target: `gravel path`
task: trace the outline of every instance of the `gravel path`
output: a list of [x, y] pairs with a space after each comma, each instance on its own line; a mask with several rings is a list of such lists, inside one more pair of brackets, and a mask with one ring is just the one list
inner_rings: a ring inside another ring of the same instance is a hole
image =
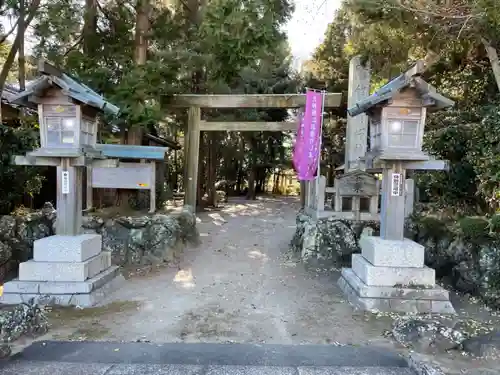
[[360, 344], [381, 340], [380, 333], [389, 323], [362, 324], [367, 317], [361, 313], [354, 313], [342, 296], [336, 284], [338, 274], [326, 273], [319, 270], [308, 270], [289, 255], [289, 244], [295, 229], [295, 218], [298, 207], [297, 198], [267, 199], [250, 202], [242, 200], [232, 202], [219, 211], [200, 213], [198, 225], [202, 240], [200, 247], [188, 250], [178, 268], [163, 269], [155, 274], [128, 280], [125, 286], [113, 295], [114, 301], [137, 301], [137, 306], [112, 309], [113, 314], [104, 314], [95, 319], [90, 327], [80, 327], [78, 334], [98, 339], [111, 339], [128, 341], [145, 340], [156, 342], [240, 342], [285, 344], [296, 343], [349, 343]]

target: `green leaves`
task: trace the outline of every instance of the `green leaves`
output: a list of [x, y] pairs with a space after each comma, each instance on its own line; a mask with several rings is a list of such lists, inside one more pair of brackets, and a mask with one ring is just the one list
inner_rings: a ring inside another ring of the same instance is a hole
[[43, 178], [39, 173], [44, 169], [39, 167], [26, 167], [16, 166], [12, 164], [12, 158], [16, 155], [23, 155], [27, 152], [32, 150], [38, 145], [38, 133], [31, 128], [23, 127], [15, 128], [0, 124], [0, 215], [10, 214], [15, 206], [21, 203], [24, 194], [32, 195], [39, 192]]

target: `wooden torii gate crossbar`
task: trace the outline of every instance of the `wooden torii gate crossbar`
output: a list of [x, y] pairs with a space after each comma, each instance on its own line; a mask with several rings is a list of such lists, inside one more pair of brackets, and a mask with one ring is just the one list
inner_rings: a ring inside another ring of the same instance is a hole
[[[185, 196], [185, 203], [196, 208], [197, 181], [200, 135], [200, 131], [283, 131], [296, 130], [297, 124], [293, 122], [211, 122], [201, 121], [201, 108], [284, 108], [288, 109], [305, 107], [306, 94], [253, 94], [207, 95], [188, 94], [184, 95], [174, 95], [169, 104], [173, 108], [188, 108], [188, 128], [185, 138], [184, 146], [187, 159], [185, 170], [186, 179]], [[327, 93], [325, 99], [325, 108], [332, 108], [339, 107], [341, 103], [341, 93]]]

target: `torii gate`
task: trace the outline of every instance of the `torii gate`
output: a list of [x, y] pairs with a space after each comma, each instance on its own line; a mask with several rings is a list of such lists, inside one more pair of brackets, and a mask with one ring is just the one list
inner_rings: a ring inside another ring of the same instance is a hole
[[[226, 108], [282, 108], [291, 109], [305, 107], [306, 94], [246, 94], [212, 95], [185, 94], [186, 95], [174, 95], [169, 105], [178, 108], [188, 108], [188, 128], [184, 145], [187, 158], [185, 174], [186, 175], [185, 204], [195, 207], [196, 203], [200, 133], [200, 131], [283, 131], [296, 130], [298, 125], [294, 122], [227, 122], [217, 121], [209, 122], [201, 120], [201, 108], [219, 109]], [[324, 108], [340, 107], [342, 94], [338, 93], [326, 93]]]

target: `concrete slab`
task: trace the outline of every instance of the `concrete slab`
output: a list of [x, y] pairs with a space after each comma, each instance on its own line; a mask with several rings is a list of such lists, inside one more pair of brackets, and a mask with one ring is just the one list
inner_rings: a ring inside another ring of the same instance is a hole
[[106, 375], [108, 370], [113, 366], [109, 364], [102, 364], [94, 363], [83, 366], [79, 363], [61, 362], [45, 362], [15, 361], [13, 362], [7, 362], [2, 366], [0, 368], [0, 373], [3, 375], [59, 375], [67, 374], [76, 375]]
[[34, 241], [33, 258], [34, 262], [83, 262], [99, 254], [102, 248], [102, 239], [101, 235], [95, 234], [84, 234], [76, 236], [55, 235]]
[[402, 267], [377, 267], [369, 262], [360, 254], [353, 254], [352, 259], [352, 268], [355, 274], [367, 285], [382, 286], [391, 286], [399, 285], [406, 286], [410, 285], [427, 286], [433, 287], [435, 284], [435, 270], [427, 267], [418, 268]]
[[297, 375], [297, 370], [295, 367], [265, 366], [208, 366], [205, 375]]
[[402, 241], [390, 240], [386, 240], [376, 236], [361, 236], [359, 243], [362, 250], [362, 256], [374, 266], [391, 267], [408, 267], [419, 268], [424, 266], [424, 262], [425, 250], [423, 246], [409, 239], [405, 239]]
[[203, 366], [181, 365], [133, 365], [122, 364], [118, 365], [113, 365], [110, 369], [105, 375], [201, 375], [205, 373]]
[[132, 342], [125, 343], [118, 342], [37, 341], [28, 347], [13, 359], [27, 361], [64, 361], [81, 364], [94, 363], [121, 364], [125, 363], [150, 365], [157, 364], [211, 366], [261, 366], [294, 367], [324, 366], [353, 367], [389, 367], [408, 368], [407, 362], [395, 352], [389, 351], [385, 348], [362, 346], [304, 345], [243, 344], [188, 343], [164, 343], [160, 344]]
[[247, 366], [207, 366], [178, 365], [110, 364], [84, 364], [65, 362], [13, 362], [2, 368], [2, 375], [86, 375], [414, 375], [413, 371], [408, 368], [380, 367], [306, 367]]
[[108, 252], [101, 252], [98, 255], [83, 262], [75, 262], [71, 263], [63, 262], [39, 262], [31, 260], [19, 264], [19, 280], [24, 281], [43, 281], [66, 282], [82, 282], [95, 276], [111, 266], [111, 254]]
[[394, 368], [378, 367], [368, 367], [364, 368], [348, 367], [298, 367], [298, 375], [416, 375], [413, 371], [409, 369]]

